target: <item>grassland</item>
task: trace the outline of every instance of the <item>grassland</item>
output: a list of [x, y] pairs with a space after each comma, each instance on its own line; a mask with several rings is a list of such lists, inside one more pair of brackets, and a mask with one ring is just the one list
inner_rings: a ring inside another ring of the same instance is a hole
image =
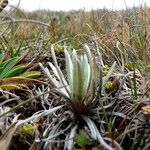
[[4, 11], [0, 13], [0, 113], [0, 144], [1, 150], [20, 150], [23, 146], [25, 150], [52, 150], [71, 149], [94, 150], [106, 149], [113, 150], [150, 150], [150, 84], [149, 80], [150, 72], [150, 9], [141, 7], [119, 11], [101, 10], [91, 10], [89, 13], [83, 10], [66, 12], [55, 12], [45, 11], [25, 12], [16, 8], [6, 12]]

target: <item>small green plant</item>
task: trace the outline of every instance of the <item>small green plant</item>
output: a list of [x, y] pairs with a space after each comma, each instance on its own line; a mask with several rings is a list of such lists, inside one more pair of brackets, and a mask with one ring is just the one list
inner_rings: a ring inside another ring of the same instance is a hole
[[54, 45], [55, 51], [56, 53], [60, 53], [64, 51], [64, 47], [59, 44], [55, 44], [57, 45]]
[[88, 137], [88, 135], [84, 132], [86, 131], [81, 130], [83, 131], [78, 132], [80, 133], [76, 135], [75, 140], [76, 144], [82, 148], [85, 148], [85, 146], [88, 146], [92, 144], [92, 143]]
[[104, 67], [102, 69], [102, 76], [106, 76], [109, 70], [109, 69], [108, 65], [104, 65]]
[[118, 91], [120, 83], [119, 82], [117, 79], [112, 80], [114, 81], [109, 81], [104, 84], [104, 88], [106, 92], [106, 93], [110, 94], [111, 93], [113, 95]]
[[113, 91], [114, 87], [114, 85], [112, 81], [107, 81], [109, 82], [105, 83], [104, 87], [107, 92], [109, 93]]
[[27, 123], [24, 123], [20, 131], [21, 131], [22, 134], [29, 134], [33, 135], [34, 133], [35, 128], [34, 127], [32, 124], [25, 122]]

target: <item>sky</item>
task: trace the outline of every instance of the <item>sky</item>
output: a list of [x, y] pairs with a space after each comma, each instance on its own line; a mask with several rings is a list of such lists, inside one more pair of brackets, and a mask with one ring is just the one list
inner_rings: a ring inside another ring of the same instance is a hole
[[[142, 4], [144, 5], [146, 3], [147, 6], [150, 6], [150, 0], [20, 0], [21, 1], [19, 7], [25, 9], [23, 10], [32, 11], [39, 9], [45, 9], [57, 11], [62, 10], [66, 11], [74, 9], [75, 10], [79, 9], [83, 9], [87, 10], [101, 8], [113, 9], [114, 10], [125, 9], [127, 5], [128, 8], [134, 6], [138, 6]], [[13, 0], [9, 0], [9, 4], [15, 6], [18, 4], [19, 0]]]

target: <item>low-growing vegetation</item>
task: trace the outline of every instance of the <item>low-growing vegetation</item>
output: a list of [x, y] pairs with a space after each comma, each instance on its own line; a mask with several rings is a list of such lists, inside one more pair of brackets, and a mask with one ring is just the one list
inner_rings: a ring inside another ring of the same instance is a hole
[[0, 109], [0, 150], [18, 150], [22, 149], [27, 150], [100, 150], [150, 150], [150, 44], [150, 18], [150, 8], [144, 7], [127, 9], [119, 11], [101, 10], [92, 10], [88, 12], [83, 10], [66, 12], [55, 12], [45, 11], [25, 12], [17, 8], [13, 8], [9, 11], [4, 10], [0, 12]]

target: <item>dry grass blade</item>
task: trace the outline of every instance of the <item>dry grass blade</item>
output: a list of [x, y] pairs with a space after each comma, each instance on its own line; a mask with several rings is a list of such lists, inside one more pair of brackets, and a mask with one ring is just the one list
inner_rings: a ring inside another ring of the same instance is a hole
[[53, 89], [47, 92], [43, 93], [42, 93], [36, 96], [32, 97], [31, 98], [27, 100], [22, 102], [23, 103], [20, 103], [12, 108], [6, 112], [0, 115], [0, 119], [1, 118], [6, 115], [12, 112], [17, 110], [19, 108], [25, 105], [26, 104], [27, 104], [40, 97], [44, 95], [52, 92], [53, 91], [54, 93], [55, 89]]
[[72, 129], [68, 138], [68, 141], [66, 141], [67, 148], [68, 150], [72, 150], [74, 139], [76, 132], [78, 126], [77, 125], [73, 128]]
[[0, 12], [2, 12], [4, 8], [8, 5], [8, 0], [1, 0], [0, 3]]
[[8, 150], [9, 147], [11, 143], [12, 138], [14, 134], [17, 129], [17, 125], [15, 124], [18, 122], [14, 123], [13, 123], [6, 131], [0, 138], [0, 146], [1, 150]]
[[0, 88], [6, 90], [10, 90], [17, 89], [15, 90], [20, 89], [22, 89], [20, 87], [14, 84], [2, 84], [4, 85], [0, 85]]
[[28, 85], [39, 84], [47, 84], [43, 82], [35, 79], [33, 79], [22, 77], [14, 77], [10, 78], [0, 79], [0, 85], [15, 84], [24, 84]]
[[61, 109], [63, 106], [62, 104], [61, 106], [53, 107], [55, 108], [50, 108], [50, 109], [37, 112], [30, 117], [26, 119], [22, 120], [20, 120], [17, 124], [18, 126], [30, 121], [31, 121], [41, 116], [46, 116], [56, 111]]

